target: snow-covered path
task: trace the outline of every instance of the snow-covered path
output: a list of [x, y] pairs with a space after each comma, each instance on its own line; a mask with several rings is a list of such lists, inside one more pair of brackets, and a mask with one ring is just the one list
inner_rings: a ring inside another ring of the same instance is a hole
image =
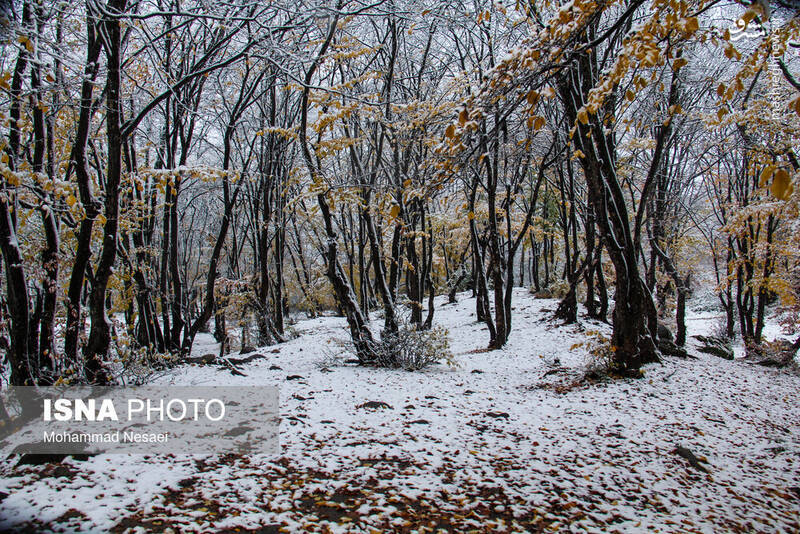
[[[41, 466], [16, 466], [16, 459], [4, 460], [0, 468], [0, 527], [76, 530], [216, 531], [370, 531], [535, 531], [549, 529], [584, 531], [777, 532], [800, 530], [800, 413], [796, 401], [800, 377], [748, 364], [699, 354], [697, 360], [671, 360], [647, 368], [645, 379], [578, 383], [576, 379], [586, 360], [586, 347], [572, 348], [592, 331], [609, 332], [606, 325], [561, 326], [549, 320], [557, 301], [537, 300], [521, 290], [515, 294], [514, 327], [509, 345], [502, 351], [481, 352], [489, 339], [484, 326], [475, 322], [474, 301], [463, 296], [456, 306], [438, 302], [437, 323], [447, 326], [460, 369], [438, 366], [419, 372], [320, 366], [326, 353], [338, 350], [329, 340], [346, 336], [343, 319], [329, 317], [298, 322], [298, 339], [258, 351], [267, 357], [243, 366], [244, 378], [218, 366], [183, 366], [158, 381], [180, 385], [278, 385], [281, 390], [281, 454], [276, 456], [180, 456], [160, 457], [105, 455]], [[693, 469], [674, 449], [679, 444], [706, 461], [707, 473]], [[379, 409], [357, 408], [366, 401], [383, 401], [390, 407]]]

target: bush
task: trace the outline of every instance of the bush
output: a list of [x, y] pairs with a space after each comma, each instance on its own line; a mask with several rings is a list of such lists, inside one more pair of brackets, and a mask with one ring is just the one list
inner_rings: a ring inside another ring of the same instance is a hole
[[[710, 333], [714, 337], [722, 339], [728, 339], [727, 324], [727, 319], [724, 314], [716, 320], [716, 322], [712, 325]], [[734, 339], [737, 332], [734, 329]]]
[[406, 324], [403, 320], [396, 334], [384, 333], [380, 340], [374, 341], [372, 348], [373, 358], [367, 361], [359, 361], [352, 340], [331, 339], [334, 349], [324, 351], [325, 357], [317, 363], [317, 367], [328, 368], [351, 364], [358, 364], [377, 367], [400, 369], [412, 371], [422, 369], [433, 364], [443, 362], [454, 368], [458, 366], [450, 349], [449, 343], [448, 330], [440, 326], [425, 330], [420, 330], [413, 326]]
[[602, 333], [598, 331], [592, 331], [590, 330], [585, 333], [586, 337], [585, 341], [574, 344], [570, 347], [570, 351], [579, 348], [583, 348], [587, 351], [584, 362], [585, 376], [590, 377], [595, 377], [606, 376], [614, 372], [615, 364], [614, 358], [615, 354], [615, 349], [611, 344], [611, 340]]
[[421, 330], [403, 325], [397, 333], [386, 334], [377, 342], [375, 350], [376, 356], [374, 364], [379, 367], [400, 368], [407, 370], [418, 370], [442, 361], [454, 368], [455, 362], [449, 344], [448, 331], [444, 327], [438, 326], [428, 330]]
[[534, 287], [529, 288], [529, 292], [539, 299], [562, 299], [567, 293], [570, 286], [568, 280], [557, 280], [538, 291], [536, 291]]

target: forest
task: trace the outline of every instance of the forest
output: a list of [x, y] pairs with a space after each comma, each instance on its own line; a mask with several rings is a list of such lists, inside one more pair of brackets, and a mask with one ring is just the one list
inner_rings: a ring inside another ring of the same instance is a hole
[[[514, 388], [507, 401], [548, 403], [562, 395], [602, 395], [630, 404], [631, 413], [647, 412], [648, 395], [693, 393], [706, 409], [715, 402], [701, 393], [715, 383], [735, 397], [778, 402], [747, 411], [785, 429], [787, 456], [765, 456], [771, 484], [780, 484], [786, 515], [754, 523], [746, 510], [704, 524], [714, 530], [769, 531], [769, 521], [796, 528], [800, 482], [793, 470], [800, 416], [795, 405], [800, 331], [800, 5], [794, 0], [454, 0], [223, 1], [191, 0], [1, 0], [0, 5], [0, 279], [0, 346], [3, 386], [140, 385], [190, 376], [193, 384], [216, 384], [303, 364], [279, 386], [302, 401], [311, 394], [298, 385], [312, 373], [352, 404], [342, 391], [352, 391], [373, 418], [410, 402], [442, 373], [493, 392], [531, 372], [550, 380], [527, 397]], [[570, 510], [587, 512], [583, 504], [530, 516], [512, 514], [510, 502], [476, 512], [478, 528], [443, 512], [394, 504], [446, 530], [488, 529], [500, 517], [511, 530], [557, 529]], [[158, 532], [141, 507], [124, 523], [89, 523], [74, 514], [28, 517], [23, 505], [6, 500], [8, 487], [26, 487], [8, 464], [0, 500], [0, 525], [48, 529], [77, 520], [72, 528], [123, 531], [138, 524]], [[293, 503], [291, 515], [400, 531], [391, 514], [375, 522]], [[670, 441], [670, 460], [699, 465], [694, 453]], [[492, 417], [500, 424], [517, 416], [497, 398]], [[647, 524], [691, 532], [689, 524], [667, 527], [659, 507]], [[283, 398], [280, 416], [311, 425]], [[729, 465], [743, 453], [729, 431]], [[293, 531], [312, 529], [295, 517], [283, 526]], [[309, 447], [304, 438], [286, 438], [289, 447]], [[442, 377], [435, 395], [456, 383]], [[176, 508], [190, 506], [171, 488]], [[750, 503], [767, 497], [751, 486]], [[635, 518], [617, 528], [636, 531]], [[213, 521], [197, 531], [223, 530]], [[228, 458], [230, 469], [249, 469]], [[613, 515], [591, 525], [614, 524]]]
[[[65, 379], [105, 384], [133, 360], [151, 365], [187, 356], [198, 333], [212, 330], [221, 343], [235, 327], [252, 347], [284, 341], [288, 315], [300, 311], [312, 316], [332, 309], [346, 316], [357, 358], [366, 365], [377, 359], [378, 332], [369, 326], [369, 310], [381, 309], [385, 333], [432, 327], [435, 294], [474, 291], [477, 318], [488, 326], [487, 348], [501, 348], [512, 334], [512, 287], [525, 285], [562, 296], [557, 313], [566, 322], [576, 322], [579, 292], [590, 317], [612, 322], [615, 367], [627, 373], [659, 358], [658, 315], [675, 315], [678, 346], [685, 342], [685, 301], [693, 286], [692, 273], [709, 266], [726, 320], [724, 335], [761, 343], [767, 305], [779, 299], [791, 309], [798, 293], [797, 200], [793, 193], [800, 87], [790, 65], [797, 48], [797, 20], [780, 5], [768, 20], [764, 7], [680, 2], [538, 5], [523, 6], [321, 5], [296, 12], [278, 3], [209, 6], [156, 2], [21, 3], [18, 23], [3, 55], [4, 125], [2, 168], [3, 340], [12, 384], [46, 384]], [[407, 325], [398, 318], [402, 306], [410, 309]]]

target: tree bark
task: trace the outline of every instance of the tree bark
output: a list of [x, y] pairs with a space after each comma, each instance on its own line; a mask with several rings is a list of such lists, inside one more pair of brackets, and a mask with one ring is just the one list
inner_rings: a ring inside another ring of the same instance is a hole
[[[103, 244], [90, 297], [90, 311], [91, 325], [90, 336], [85, 353], [85, 371], [90, 384], [107, 384], [112, 378], [102, 363], [110, 350], [111, 332], [106, 311], [106, 294], [109, 280], [112, 274], [116, 257], [118, 238], [119, 194], [122, 172], [122, 156], [123, 140], [121, 132], [122, 115], [121, 86], [121, 32], [119, 19], [110, 16], [104, 23], [106, 39], [107, 71], [106, 96], [107, 113], [105, 118], [108, 148], [108, 170], [105, 182]], [[127, 0], [114, 0], [106, 7], [113, 13], [121, 13], [125, 8]]]

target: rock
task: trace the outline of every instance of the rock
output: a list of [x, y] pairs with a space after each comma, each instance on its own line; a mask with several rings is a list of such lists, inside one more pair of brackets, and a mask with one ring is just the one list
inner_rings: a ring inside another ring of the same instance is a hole
[[695, 335], [694, 338], [698, 340], [702, 345], [697, 349], [701, 352], [714, 355], [727, 360], [734, 360], [734, 354], [732, 350], [728, 345], [728, 341], [726, 339], [714, 336], [709, 336]]
[[384, 402], [380, 401], [368, 401], [356, 407], [362, 409], [394, 409], [390, 405]]
[[275, 365], [274, 364], [269, 367], [269, 370], [282, 370], [281, 366]]
[[43, 454], [22, 454], [19, 459], [16, 465], [40, 465], [61, 463], [66, 459], [72, 459], [76, 461], [86, 461], [91, 457], [96, 456], [96, 454], [71, 454], [49, 453]]
[[695, 335], [693, 337], [705, 345], [715, 345], [719, 346], [728, 347], [729, 345], [729, 341], [727, 338], [716, 336], [711, 336]]
[[784, 339], [777, 339], [771, 342], [764, 342], [760, 344], [755, 344], [751, 343], [747, 345], [746, 352], [748, 359], [755, 360], [758, 365], [768, 367], [781, 368], [786, 367], [793, 363], [798, 347], [796, 344]]
[[763, 360], [756, 363], [759, 365], [766, 367], [770, 367], [779, 368], [787, 366], [791, 362], [791, 358], [787, 360], [780, 360], [771, 358], [767, 358]]
[[689, 356], [688, 352], [684, 348], [677, 346], [673, 341], [664, 338], [660, 338], [658, 346], [659, 350], [664, 354], [669, 356], [673, 356], [683, 358], [688, 358]]
[[299, 375], [290, 375], [286, 377], [286, 380], [303, 380], [304, 378], [303, 376]]
[[266, 356], [257, 353], [243, 358], [228, 358], [229, 361], [235, 365], [239, 365], [249, 363], [255, 360], [262, 359]]
[[727, 347], [714, 345], [706, 345], [699, 348], [698, 350], [705, 353], [714, 355], [727, 360], [733, 360], [734, 356], [733, 351]]
[[256, 349], [250, 345], [246, 345], [241, 347], [240, 354], [247, 354], [255, 351]]
[[209, 353], [199, 357], [187, 357], [185, 360], [186, 363], [205, 364], [209, 364], [213, 363], [217, 356], [214, 354]]
[[493, 418], [498, 418], [509, 419], [509, 414], [505, 412], [488, 412], [484, 415], [486, 415]]
[[688, 449], [679, 445], [672, 451], [673, 454], [677, 454], [685, 459], [689, 462], [690, 466], [699, 471], [708, 472], [708, 470], [703, 466], [699, 464], [700, 460]]
[[658, 334], [660, 340], [666, 340], [674, 343], [674, 337], [670, 329], [664, 324], [659, 322], [657, 330]]

